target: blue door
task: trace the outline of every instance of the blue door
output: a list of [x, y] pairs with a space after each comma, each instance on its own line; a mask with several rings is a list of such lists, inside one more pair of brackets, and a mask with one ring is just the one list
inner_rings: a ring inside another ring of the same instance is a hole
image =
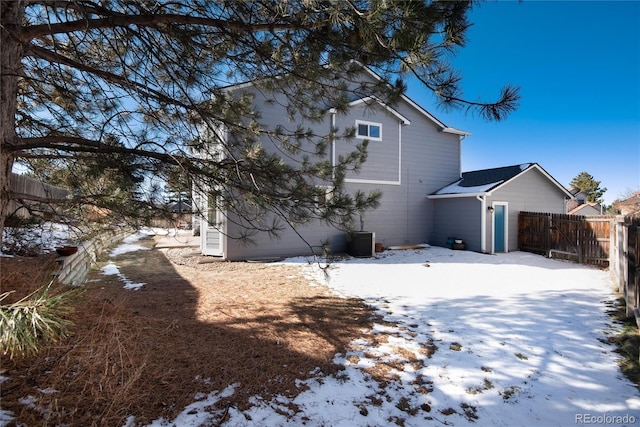
[[506, 213], [506, 205], [494, 205], [494, 252], [506, 252], [505, 243], [505, 235]]

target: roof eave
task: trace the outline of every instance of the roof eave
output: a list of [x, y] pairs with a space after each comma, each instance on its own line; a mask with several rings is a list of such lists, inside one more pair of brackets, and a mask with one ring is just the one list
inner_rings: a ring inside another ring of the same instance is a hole
[[457, 134], [455, 135], [466, 136], [464, 137], [472, 135], [472, 133], [462, 130], [450, 127], [446, 127], [441, 130], [444, 133]]
[[454, 198], [471, 197], [486, 196], [490, 196], [492, 192], [483, 192], [463, 193], [459, 193], [437, 194], [432, 194], [427, 196], [428, 199], [445, 199]]

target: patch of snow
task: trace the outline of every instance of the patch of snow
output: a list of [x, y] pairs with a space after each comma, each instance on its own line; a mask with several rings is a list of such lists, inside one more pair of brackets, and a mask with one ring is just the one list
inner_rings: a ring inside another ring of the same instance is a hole
[[529, 163], [524, 163], [526, 164], [521, 164], [520, 166], [520, 170], [523, 171], [530, 167], [533, 164]]
[[9, 425], [15, 418], [13, 415], [13, 412], [6, 410], [0, 408], [0, 427], [4, 427]]
[[124, 283], [123, 288], [130, 290], [138, 290], [142, 288], [146, 283], [135, 283], [129, 279], [122, 273], [120, 271], [117, 265], [113, 261], [109, 261], [106, 265], [101, 268], [102, 274], [105, 275], [114, 275], [118, 276], [119, 280]]
[[152, 422], [148, 427], [167, 427], [171, 426], [190, 427], [196, 427], [206, 425], [218, 425], [217, 423], [213, 423], [213, 421], [224, 416], [224, 410], [219, 410], [211, 411], [210, 408], [221, 399], [233, 395], [235, 390], [236, 385], [232, 385], [219, 392], [215, 391], [210, 393], [204, 398], [199, 394], [196, 395], [197, 401], [187, 406], [173, 421], [169, 421], [162, 418]]
[[39, 402], [37, 398], [31, 395], [26, 396], [28, 397], [20, 398], [19, 397], [18, 402], [28, 408], [33, 409], [37, 408], [37, 407], [36, 403]]
[[146, 283], [138, 282], [140, 283], [135, 283], [127, 279], [123, 279], [124, 284], [123, 288], [129, 290], [138, 290], [142, 288], [145, 284]]
[[44, 253], [53, 252], [56, 247], [67, 245], [75, 241], [81, 240], [82, 233], [78, 228], [63, 224], [51, 222], [46, 222], [42, 224], [27, 226], [20, 228], [5, 227], [3, 230], [3, 251], [9, 251], [9, 248], [21, 249], [32, 248], [38, 249]]
[[140, 232], [131, 235], [122, 240], [123, 242], [110, 251], [109, 254], [112, 258], [123, 254], [137, 251], [142, 250], [149, 250], [150, 248], [135, 243], [148, 234]]
[[173, 228], [166, 229], [168, 228], [145, 227], [140, 230], [140, 233], [143, 233], [147, 235], [171, 236], [177, 236], [186, 235], [191, 236], [193, 232], [189, 230]]
[[103, 275], [116, 275], [120, 274], [119, 268], [117, 266], [113, 261], [109, 261], [106, 265], [101, 268], [101, 270]]

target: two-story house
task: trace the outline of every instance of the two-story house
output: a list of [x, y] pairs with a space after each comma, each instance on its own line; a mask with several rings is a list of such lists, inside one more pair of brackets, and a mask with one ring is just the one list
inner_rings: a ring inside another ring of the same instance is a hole
[[[355, 128], [355, 141], [368, 140], [367, 159], [358, 172], [347, 171], [344, 188], [347, 193], [378, 191], [382, 193], [379, 207], [356, 219], [375, 241], [385, 247], [415, 245], [424, 243], [445, 246], [451, 237], [464, 239], [465, 249], [483, 252], [509, 252], [517, 249], [517, 217], [520, 210], [563, 213], [572, 195], [536, 163], [461, 173], [462, 140], [470, 133], [446, 125], [404, 94], [396, 104], [388, 105], [359, 90], [350, 94], [348, 110], [324, 106], [322, 119], [304, 125], [314, 129], [314, 135], [329, 135], [335, 129]], [[294, 228], [285, 223], [277, 238], [267, 232], [254, 232], [251, 245], [233, 237], [241, 234], [244, 221], [233, 212], [219, 208], [211, 197], [196, 195], [201, 211], [207, 213], [199, 218], [203, 254], [219, 256], [229, 260], [258, 259], [304, 255], [320, 252], [323, 245], [335, 253], [347, 250], [349, 233], [318, 221]], [[246, 83], [227, 88], [229, 95], [252, 98], [253, 108], [260, 113], [262, 127], [273, 130], [284, 125], [289, 126], [287, 98], [276, 92], [266, 92], [253, 83]], [[330, 142], [326, 156], [333, 167], [339, 159], [355, 149], [353, 144], [340, 138]], [[359, 78], [374, 85], [382, 80], [372, 71], [364, 67]]]
[[[355, 221], [363, 221], [365, 230], [375, 232], [375, 241], [385, 246], [413, 244], [428, 242], [433, 234], [433, 202], [425, 197], [460, 176], [461, 140], [470, 133], [447, 126], [405, 95], [394, 106], [384, 105], [370, 96], [363, 94], [350, 100], [348, 111], [344, 113], [328, 106], [322, 120], [304, 125], [314, 128], [317, 135], [331, 134], [332, 129], [355, 128], [355, 140], [368, 140], [367, 159], [358, 172], [348, 171], [344, 181], [347, 192], [380, 190], [382, 194], [379, 207]], [[292, 230], [289, 226], [281, 231], [276, 239], [264, 232], [252, 235], [252, 245], [230, 237], [238, 234], [234, 228], [241, 226], [242, 220], [231, 213], [207, 204], [211, 199], [200, 195], [201, 211], [209, 213], [199, 218], [203, 254], [219, 256], [231, 260], [289, 256], [310, 254], [310, 247], [319, 248], [321, 242], [328, 242], [331, 252], [345, 251], [347, 233], [317, 221]], [[262, 125], [273, 130], [287, 122], [287, 100], [276, 93], [266, 93], [251, 82], [226, 88], [234, 96], [251, 96], [256, 111], [260, 113]], [[337, 139], [331, 143], [327, 153], [328, 158], [334, 166], [338, 158], [354, 150], [353, 144]], [[380, 81], [379, 76], [365, 67], [360, 77], [374, 84]]]

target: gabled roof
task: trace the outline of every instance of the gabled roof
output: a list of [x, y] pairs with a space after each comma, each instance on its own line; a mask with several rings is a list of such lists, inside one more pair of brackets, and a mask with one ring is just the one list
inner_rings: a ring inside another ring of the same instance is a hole
[[[389, 112], [405, 125], [409, 125], [411, 121], [396, 110], [389, 106], [385, 104], [380, 100], [377, 97], [369, 96], [363, 98], [357, 99], [348, 103], [349, 106], [354, 106], [362, 104], [366, 104], [371, 102], [375, 102]], [[337, 109], [333, 108], [328, 111], [334, 113]]]
[[528, 163], [524, 164], [496, 168], [472, 171], [462, 173], [462, 178], [438, 190], [427, 197], [434, 198], [468, 197], [477, 196], [486, 196], [520, 176], [532, 170], [537, 170], [556, 186], [567, 198], [573, 198], [572, 194], [536, 163]]
[[588, 202], [580, 205], [568, 212], [568, 214], [575, 215], [581, 215], [580, 211], [587, 209], [591, 210], [592, 209], [598, 212], [599, 213], [601, 213], [602, 209], [602, 207], [597, 203], [592, 202]]
[[[438, 126], [442, 132], [456, 134], [462, 136], [468, 136], [472, 134], [469, 132], [446, 126], [445, 124], [432, 115], [426, 110], [407, 96], [403, 94], [401, 96], [402, 99]], [[359, 64], [370, 76], [379, 81], [383, 80], [379, 75], [369, 68], [363, 65], [364, 64]]]
[[[466, 131], [447, 126], [418, 104], [402, 93], [401, 99], [415, 109], [422, 115], [435, 124], [439, 128], [441, 132], [455, 134], [461, 136], [468, 136], [472, 134]], [[373, 99], [388, 109], [391, 113], [395, 115], [405, 124], [409, 124], [409, 121], [389, 106], [377, 99], [372, 97], [365, 97], [361, 98], [350, 100], [350, 104], [355, 104], [369, 101]], [[234, 84], [221, 88], [225, 91], [232, 91], [252, 87], [256, 83], [252, 81], [242, 83]], [[382, 81], [382, 78], [376, 73], [368, 67], [356, 61], [352, 61], [359, 65], [369, 76], [378, 81]], [[327, 109], [330, 111], [333, 109], [329, 108]], [[279, 78], [277, 76], [273, 78]]]

